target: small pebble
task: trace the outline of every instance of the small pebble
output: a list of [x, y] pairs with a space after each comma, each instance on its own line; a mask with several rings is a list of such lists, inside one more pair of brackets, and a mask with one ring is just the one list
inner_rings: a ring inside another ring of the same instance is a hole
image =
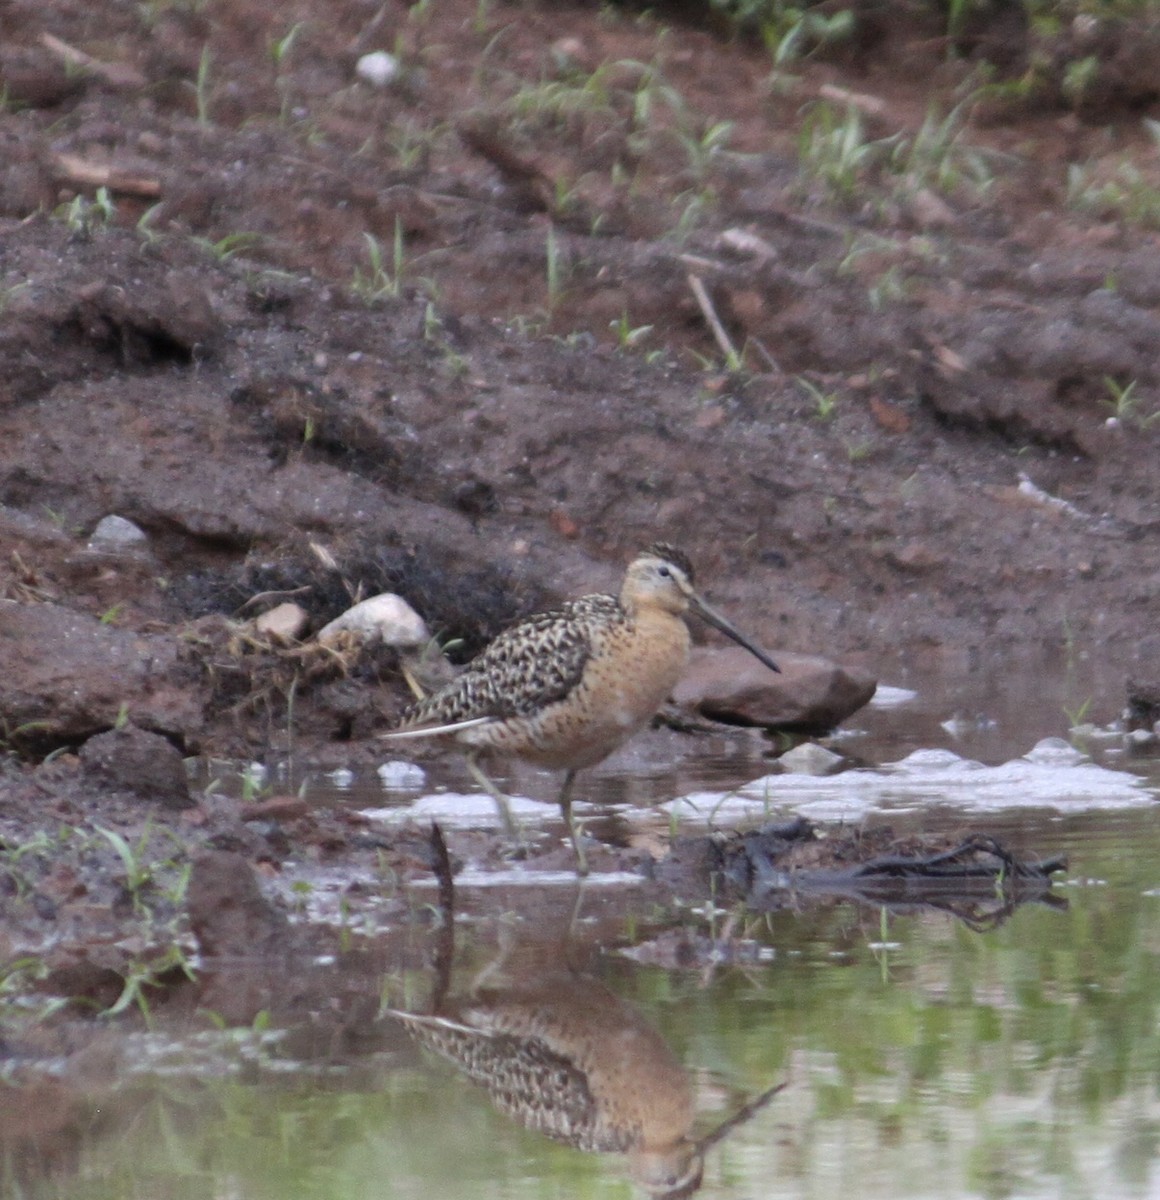
[[279, 642], [291, 642], [300, 639], [310, 617], [304, 608], [294, 602], [284, 602], [257, 617], [254, 622], [255, 631]]
[[360, 57], [355, 68], [359, 78], [377, 87], [386, 86], [400, 74], [400, 63], [396, 57], [385, 51], [375, 51]]
[[820, 776], [831, 773], [840, 767], [844, 760], [841, 756], [813, 742], [806, 742], [788, 751], [778, 759], [778, 763], [789, 773]]
[[142, 529], [132, 522], [117, 515], [109, 515], [101, 519], [93, 531], [88, 542], [88, 549], [107, 551], [142, 547], [148, 540], [148, 536]]

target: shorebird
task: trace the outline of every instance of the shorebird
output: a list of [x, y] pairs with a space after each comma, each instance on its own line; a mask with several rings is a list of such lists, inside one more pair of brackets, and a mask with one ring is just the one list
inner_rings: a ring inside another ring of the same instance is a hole
[[630, 1175], [653, 1196], [685, 1195], [700, 1182], [704, 1154], [693, 1136], [695, 1109], [691, 1078], [661, 1035], [636, 1010], [595, 979], [558, 970], [515, 989], [481, 990], [448, 1002], [438, 1014], [422, 1015], [387, 1009], [417, 1041], [456, 1066], [468, 1078], [487, 1089], [495, 1106], [524, 1127], [585, 1152], [627, 1155]]
[[454, 680], [406, 710], [397, 729], [383, 736], [389, 739], [445, 737], [467, 747], [467, 769], [494, 798], [508, 832], [515, 830], [506, 798], [482, 770], [477, 759], [487, 751], [565, 772], [558, 802], [572, 840], [580, 875], [588, 869], [572, 815], [572, 791], [577, 771], [599, 763], [651, 720], [684, 672], [691, 644], [685, 617], [692, 612], [748, 650], [774, 672], [777, 663], [697, 595], [692, 564], [682, 551], [659, 542], [642, 551], [629, 565], [618, 596], [589, 594], [521, 621], [497, 636]]
[[426, 1016], [387, 1008], [418, 1042], [448, 1061], [473, 1082], [486, 1088], [495, 1107], [530, 1130], [585, 1152], [625, 1154], [631, 1178], [656, 1200], [682, 1200], [700, 1189], [706, 1152], [765, 1107], [786, 1086], [783, 1082], [760, 1093], [706, 1134], [694, 1138], [695, 1099], [691, 1078], [661, 1034], [638, 1012], [595, 979], [558, 973], [541, 977], [520, 989], [478, 992], [447, 1005], [447, 1011]]
[[[441, 829], [432, 826], [431, 841], [441, 917], [435, 950], [432, 1010], [428, 1015], [387, 1008], [419, 1043], [438, 1054], [487, 1091], [495, 1107], [529, 1129], [587, 1152], [625, 1154], [631, 1177], [657, 1200], [674, 1200], [694, 1194], [701, 1182], [706, 1152], [763, 1108], [785, 1085], [769, 1088], [704, 1136], [693, 1137], [697, 1105], [691, 1076], [663, 1037], [636, 1008], [614, 994], [605, 984], [571, 965], [572, 944], [529, 943], [522, 949], [504, 939], [501, 956], [483, 971], [467, 994], [455, 996], [451, 990], [455, 943], [455, 892], [450, 861]], [[480, 986], [484, 978], [494, 981], [491, 987]]]

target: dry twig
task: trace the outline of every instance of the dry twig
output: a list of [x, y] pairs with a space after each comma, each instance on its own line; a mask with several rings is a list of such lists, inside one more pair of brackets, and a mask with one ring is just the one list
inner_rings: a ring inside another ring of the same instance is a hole
[[700, 277], [691, 273], [686, 277], [702, 314], [727, 362], [731, 368], [741, 362], [739, 355], [717, 314], [708, 293]]

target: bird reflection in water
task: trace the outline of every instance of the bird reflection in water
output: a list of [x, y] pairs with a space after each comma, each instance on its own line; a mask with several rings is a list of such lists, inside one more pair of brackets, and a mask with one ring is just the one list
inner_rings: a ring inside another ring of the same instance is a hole
[[439, 957], [433, 1014], [427, 1015], [392, 1011], [416, 1040], [455, 1065], [467, 1077], [487, 1090], [495, 1107], [529, 1129], [588, 1152], [625, 1154], [632, 1179], [652, 1196], [669, 1200], [692, 1195], [701, 1185], [705, 1152], [766, 1104], [785, 1084], [767, 1090], [707, 1135], [693, 1138], [694, 1100], [690, 1076], [659, 1032], [635, 1009], [594, 978], [565, 967], [566, 953], [551, 955], [554, 967], [539, 971], [533, 981], [509, 987], [475, 988], [466, 998], [448, 998], [452, 928], [450, 871], [441, 880], [447, 943]]

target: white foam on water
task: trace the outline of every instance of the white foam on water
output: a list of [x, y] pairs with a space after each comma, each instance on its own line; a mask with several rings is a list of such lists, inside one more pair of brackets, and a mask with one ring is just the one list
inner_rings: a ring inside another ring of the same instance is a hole
[[[576, 886], [579, 879], [574, 869], [548, 870], [528, 869], [517, 865], [507, 868], [491, 870], [469, 865], [453, 878], [456, 889], [523, 886], [540, 888], [551, 886]], [[593, 872], [583, 877], [582, 885], [585, 889], [604, 886], [639, 886], [647, 882], [641, 874], [622, 871]], [[416, 889], [437, 886], [436, 879], [415, 879], [410, 885]]]
[[[485, 793], [462, 793], [446, 792], [419, 797], [411, 804], [381, 808], [362, 809], [359, 814], [370, 820], [391, 824], [437, 821], [447, 827], [494, 828], [502, 827], [502, 821], [493, 798]], [[519, 823], [542, 823], [560, 819], [560, 808], [556, 803], [539, 801], [519, 796], [508, 796], [508, 805], [514, 819]], [[577, 802], [574, 807], [578, 812], [587, 806]]]
[[879, 709], [890, 709], [900, 707], [918, 699], [918, 693], [910, 689], [888, 685], [879, 683], [875, 692], [868, 703], [869, 707]]
[[1050, 809], [1069, 812], [1146, 806], [1157, 802], [1157, 792], [1135, 775], [1097, 765], [1061, 738], [1049, 738], [1037, 744], [1028, 754], [997, 766], [987, 766], [944, 749], [918, 750], [896, 763], [820, 777], [795, 774], [772, 774], [750, 782], [733, 793], [697, 792], [657, 807], [682, 819], [722, 824], [772, 813], [790, 812], [819, 820], [856, 819], [877, 811], [907, 811], [938, 804], [973, 812], [998, 812], [1023, 808]]

